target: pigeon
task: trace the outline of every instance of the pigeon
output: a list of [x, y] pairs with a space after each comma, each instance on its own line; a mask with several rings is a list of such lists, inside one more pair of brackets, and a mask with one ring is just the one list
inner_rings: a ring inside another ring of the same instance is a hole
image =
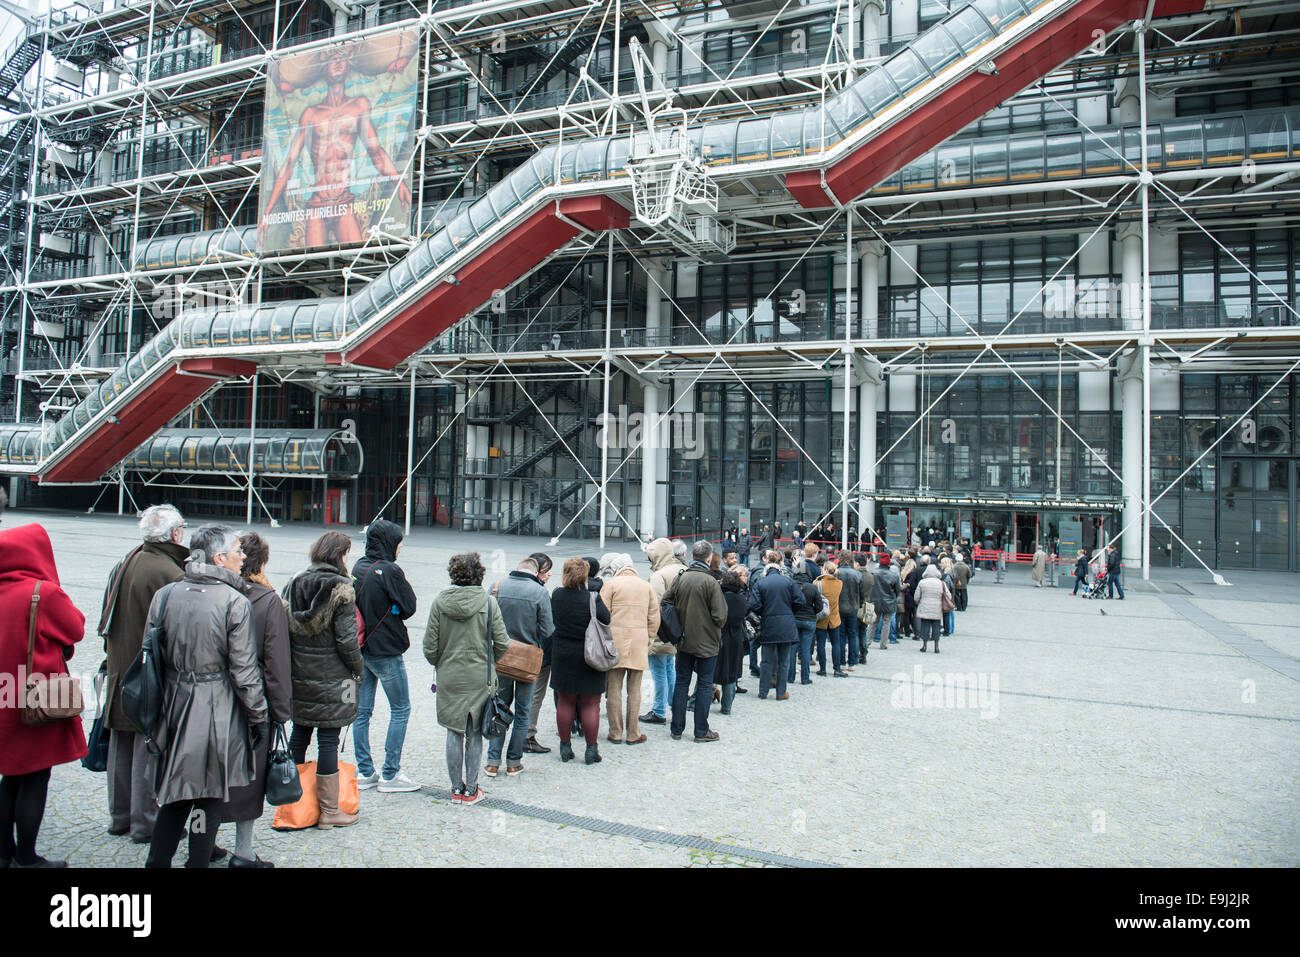
[[1106, 613], [1104, 608], [1099, 609], [1102, 615], [1104, 616], [1108, 613]]

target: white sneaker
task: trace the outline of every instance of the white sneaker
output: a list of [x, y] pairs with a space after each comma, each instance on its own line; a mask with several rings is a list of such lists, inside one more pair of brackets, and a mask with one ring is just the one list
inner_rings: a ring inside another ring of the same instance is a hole
[[357, 785], [359, 790], [366, 790], [376, 787], [380, 780], [380, 774], [377, 772], [367, 776], [358, 775], [356, 779]]
[[390, 779], [381, 777], [378, 782], [378, 789], [380, 793], [412, 792], [420, 789], [421, 785], [408, 777], [404, 774], [399, 772], [396, 776]]

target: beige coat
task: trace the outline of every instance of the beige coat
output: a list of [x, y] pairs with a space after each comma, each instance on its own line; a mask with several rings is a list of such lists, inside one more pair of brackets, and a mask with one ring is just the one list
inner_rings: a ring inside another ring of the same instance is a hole
[[[659, 538], [654, 540], [646, 547], [647, 554], [651, 561], [652, 572], [649, 583], [654, 593], [657, 607], [669, 587], [686, 566], [675, 557], [671, 541], [665, 538]], [[652, 644], [649, 654], [675, 654], [677, 650], [676, 646], [656, 639]]]
[[639, 577], [634, 567], [627, 567], [605, 580], [599, 595], [610, 611], [612, 637], [619, 654], [618, 668], [640, 671], [648, 670], [649, 648], [656, 638], [660, 619], [659, 602], [651, 585]]

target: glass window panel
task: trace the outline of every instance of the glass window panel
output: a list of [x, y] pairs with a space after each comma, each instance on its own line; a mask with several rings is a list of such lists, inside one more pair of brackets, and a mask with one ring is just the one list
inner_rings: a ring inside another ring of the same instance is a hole
[[736, 122], [728, 120], [709, 124], [704, 127], [701, 148], [705, 162], [711, 165], [731, 162], [735, 157]]
[[947, 20], [945, 24], [951, 35], [967, 54], [994, 35], [987, 21], [974, 6], [968, 6]]
[[1025, 5], [1019, 0], [976, 0], [973, 4], [983, 14], [999, 33], [1005, 31], [1011, 24], [1025, 15], [1027, 11]]
[[1163, 150], [1160, 157], [1151, 156], [1152, 167], [1161, 161], [1166, 168], [1179, 168], [1198, 165], [1202, 162], [1203, 154], [1202, 129], [1200, 121], [1168, 121], [1163, 126]]
[[583, 181], [603, 178], [605, 171], [605, 154], [609, 143], [609, 139], [599, 139], [584, 143], [579, 147], [576, 160], [575, 176], [578, 181]]
[[781, 113], [772, 118], [770, 154], [773, 159], [800, 154], [802, 147], [803, 125], [803, 112]]
[[1240, 116], [1205, 120], [1206, 161], [1212, 163], [1236, 163], [1245, 158], [1245, 128], [1244, 121]]
[[1010, 179], [1015, 180], [1025, 180], [1038, 179], [1042, 177], [1044, 167], [1043, 154], [1043, 141], [1040, 136], [1014, 138], [1009, 142], [1010, 152]]
[[767, 159], [771, 154], [769, 142], [772, 123], [771, 118], [760, 118], [740, 122], [736, 145], [736, 157], [738, 161], [751, 161]]
[[970, 145], [965, 143], [941, 145], [936, 152], [938, 182], [941, 187], [964, 187], [970, 185], [972, 170]]
[[973, 144], [974, 170], [974, 185], [1006, 182], [1007, 177], [1007, 143], [1003, 141], [986, 142], [978, 141]]
[[884, 107], [898, 99], [900, 95], [896, 86], [886, 71], [878, 68], [869, 72], [854, 82], [853, 87], [864, 106], [874, 115], [879, 113]]
[[842, 137], [847, 137], [868, 119], [870, 114], [858, 97], [853, 88], [849, 87], [827, 100], [825, 107], [829, 127], [832, 123]]
[[919, 159], [907, 165], [900, 171], [902, 187], [906, 190], [932, 189], [935, 185], [935, 152], [929, 152]]
[[901, 93], [905, 95], [930, 78], [930, 74], [919, 57], [911, 49], [904, 49], [885, 62], [882, 67], [894, 81]]
[[1046, 146], [1047, 160], [1047, 176], [1052, 177], [1073, 177], [1082, 175], [1082, 142], [1079, 134], [1072, 133], [1048, 137]]
[[962, 49], [942, 25], [936, 25], [915, 41], [910, 48], [924, 61], [932, 73], [936, 73], [962, 56]]

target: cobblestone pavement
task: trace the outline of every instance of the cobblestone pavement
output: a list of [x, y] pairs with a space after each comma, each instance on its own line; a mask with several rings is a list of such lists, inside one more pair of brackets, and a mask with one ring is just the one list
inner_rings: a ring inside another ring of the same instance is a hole
[[[812, 863], [839, 865], [1300, 865], [1300, 684], [1250, 659], [1173, 612], [1156, 594], [1133, 594], [1124, 602], [1083, 601], [1060, 589], [999, 585], [983, 570], [973, 580], [970, 606], [937, 657], [908, 640], [871, 654], [848, 680], [817, 678], [785, 702], [756, 700], [757, 680], [746, 677], [732, 716], [712, 715], [719, 743], [672, 742], [663, 727], [646, 728], [651, 740], [635, 748], [601, 741], [601, 765], [561, 764], [557, 754], [527, 755], [522, 776], [483, 781], [491, 801], [469, 808], [450, 804], [430, 667], [419, 652], [425, 611], [446, 580], [446, 559], [457, 550], [480, 549], [494, 581], [542, 541], [421, 529], [406, 543], [401, 560], [421, 599], [407, 661], [414, 701], [402, 769], [427, 786], [415, 794], [362, 793], [361, 823], [347, 829], [283, 834], [271, 831], [269, 814], [258, 824], [257, 850], [281, 866], [458, 865], [462, 864], [712, 866]], [[139, 866], [146, 849], [106, 834], [104, 777], [67, 764], [55, 770], [40, 850], [85, 866]], [[64, 586], [95, 626], [107, 570], [134, 542], [134, 522], [115, 517], [9, 512], [6, 526], [39, 519], [50, 529]], [[1286, 606], [1245, 603], [1205, 585], [1192, 595], [1198, 607], [1290, 656], [1300, 655], [1300, 625]], [[279, 587], [301, 566], [318, 528], [297, 526], [271, 531], [270, 579]], [[985, 681], [983, 698], [929, 687], [950, 674]], [[102, 655], [92, 636], [73, 660], [78, 672], [94, 672]], [[595, 543], [566, 543], [548, 550], [556, 559], [596, 551]], [[371, 729], [372, 744], [381, 745], [388, 714], [381, 694]], [[555, 745], [553, 709], [548, 701], [542, 717], [542, 740]]]

